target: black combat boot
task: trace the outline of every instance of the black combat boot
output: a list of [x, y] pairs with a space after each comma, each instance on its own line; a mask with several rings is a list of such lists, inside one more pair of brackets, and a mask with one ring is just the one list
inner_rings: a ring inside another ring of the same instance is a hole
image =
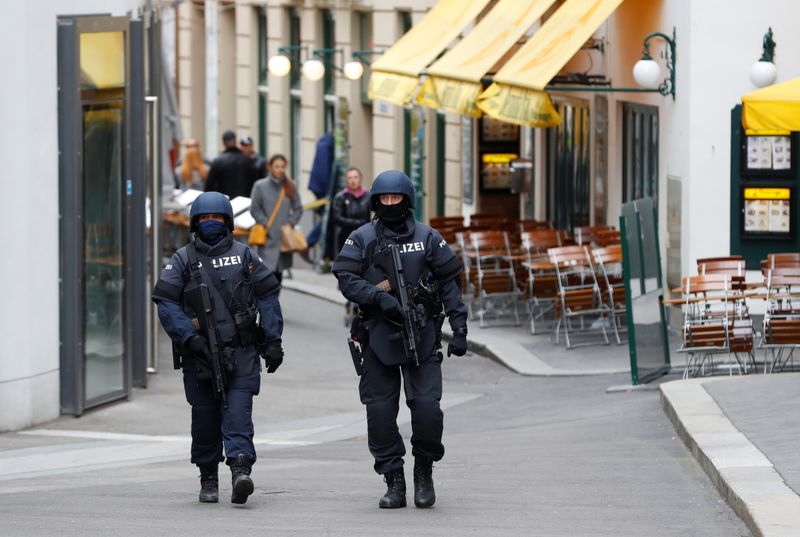
[[432, 460], [424, 457], [416, 457], [414, 469], [414, 501], [416, 506], [420, 508], [427, 508], [433, 506], [436, 498], [432, 476]]
[[406, 507], [406, 486], [403, 468], [389, 472], [384, 476], [387, 487], [387, 493], [379, 500], [379, 508], [397, 508]]
[[250, 476], [252, 465], [250, 461], [246, 455], [240, 453], [231, 464], [232, 482], [232, 489], [231, 502], [235, 504], [245, 504], [248, 496], [254, 492], [254, 485]]
[[200, 470], [201, 490], [199, 494], [199, 501], [203, 503], [218, 503], [218, 464], [213, 464], [211, 465], [199, 465]]

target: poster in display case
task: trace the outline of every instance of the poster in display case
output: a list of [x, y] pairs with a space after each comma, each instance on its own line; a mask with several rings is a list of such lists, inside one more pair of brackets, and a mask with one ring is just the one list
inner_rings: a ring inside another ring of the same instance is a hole
[[485, 153], [481, 155], [481, 189], [484, 191], [500, 191], [505, 190], [510, 192], [512, 185], [511, 162], [518, 158], [518, 155], [514, 153]]
[[742, 160], [742, 174], [747, 177], [794, 177], [796, 168], [797, 152], [793, 136], [788, 135], [743, 135]]
[[794, 232], [791, 211], [793, 190], [787, 187], [764, 188], [747, 187], [743, 189], [742, 203], [743, 221], [743, 238], [792, 239]]

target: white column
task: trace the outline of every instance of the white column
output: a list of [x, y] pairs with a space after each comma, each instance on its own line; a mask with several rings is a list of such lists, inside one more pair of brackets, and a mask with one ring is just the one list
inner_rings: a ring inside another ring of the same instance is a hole
[[205, 42], [206, 64], [205, 76], [206, 102], [206, 120], [205, 124], [206, 142], [206, 154], [208, 158], [218, 155], [219, 140], [218, 125], [219, 110], [218, 105], [218, 73], [219, 69], [218, 56], [218, 0], [205, 0], [205, 22], [206, 38]]

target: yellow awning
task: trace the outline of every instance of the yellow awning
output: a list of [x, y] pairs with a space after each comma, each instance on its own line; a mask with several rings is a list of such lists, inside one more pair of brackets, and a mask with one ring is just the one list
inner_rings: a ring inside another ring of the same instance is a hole
[[481, 111], [475, 105], [475, 101], [482, 89], [481, 79], [491, 68], [497, 64], [541, 17], [556, 0], [500, 0], [469, 34], [427, 69], [428, 77], [417, 99], [421, 104], [449, 112], [477, 117], [481, 115]]
[[407, 104], [418, 84], [419, 75], [446, 47], [455, 38], [473, 21], [489, 2], [489, 0], [439, 0], [435, 6], [385, 53], [378, 58], [371, 66], [372, 72], [369, 83], [368, 95], [370, 99], [378, 99], [401, 105]]
[[477, 106], [487, 114], [505, 121], [527, 126], [539, 127], [556, 125], [561, 121], [543, 89], [620, 4], [623, 0], [567, 0], [542, 26], [533, 36], [504, 66], [494, 77], [494, 83], [478, 97]]
[[768, 131], [775, 132], [800, 131], [800, 77], [760, 89], [743, 96], [742, 123], [743, 127], [749, 131], [763, 132]]

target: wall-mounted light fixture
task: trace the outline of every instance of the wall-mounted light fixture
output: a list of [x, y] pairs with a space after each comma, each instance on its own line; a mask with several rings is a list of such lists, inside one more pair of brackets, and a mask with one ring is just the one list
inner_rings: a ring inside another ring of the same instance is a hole
[[383, 50], [377, 49], [372, 49], [370, 50], [360, 50], [352, 52], [352, 57], [353, 59], [345, 64], [343, 70], [345, 77], [351, 80], [358, 80], [363, 75], [366, 65], [367, 67], [372, 63], [366, 58], [370, 56], [383, 54]]
[[[643, 43], [643, 57], [634, 65], [633, 72], [634, 79], [641, 87], [654, 89], [665, 96], [671, 94], [675, 99], [675, 31], [674, 28], [672, 38], [660, 32], [655, 32], [646, 36]], [[665, 57], [668, 73], [667, 77], [661, 80], [661, 67], [651, 56], [649, 50], [650, 40], [656, 36], [664, 40], [668, 46], [665, 50]]]
[[300, 53], [307, 50], [307, 47], [302, 45], [294, 45], [290, 46], [278, 47], [278, 54], [268, 59], [268, 70], [273, 76], [282, 77], [288, 75], [291, 70], [292, 65], [292, 61], [299, 63], [300, 59]]
[[[675, 99], [676, 89], [676, 49], [675, 28], [671, 37], [659, 32], [650, 33], [644, 38], [642, 58], [634, 65], [633, 72], [634, 79], [640, 87], [636, 88], [626, 87], [612, 87], [611, 82], [595, 75], [584, 74], [575, 81], [573, 85], [548, 85], [544, 89], [548, 91], [616, 92], [655, 92], [665, 96], [670, 95]], [[650, 40], [655, 37], [662, 38], [667, 44], [664, 54], [668, 74], [662, 81], [661, 67], [651, 56], [649, 50]], [[484, 79], [485, 82], [491, 82], [491, 79]]]
[[[344, 63], [344, 67], [339, 67], [333, 58], [339, 53], [344, 61], [344, 53], [342, 49], [323, 48], [311, 49], [311, 57], [302, 62], [301, 72], [309, 81], [319, 81], [324, 77], [326, 68], [330, 68], [341, 73], [350, 80], [357, 80], [362, 77], [366, 67], [371, 63], [365, 58], [372, 55], [382, 54], [383, 50], [361, 50], [352, 52], [352, 61]], [[292, 62], [299, 63], [301, 59], [301, 52], [308, 50], [306, 46], [286, 46], [278, 48], [278, 54], [268, 59], [268, 70], [274, 77], [285, 77], [291, 70]]]
[[750, 80], [756, 87], [760, 88], [774, 84], [777, 77], [777, 70], [774, 61], [774, 56], [776, 45], [771, 27], [769, 27], [768, 31], [764, 36], [762, 42], [763, 49], [761, 58], [751, 66], [749, 73]]

